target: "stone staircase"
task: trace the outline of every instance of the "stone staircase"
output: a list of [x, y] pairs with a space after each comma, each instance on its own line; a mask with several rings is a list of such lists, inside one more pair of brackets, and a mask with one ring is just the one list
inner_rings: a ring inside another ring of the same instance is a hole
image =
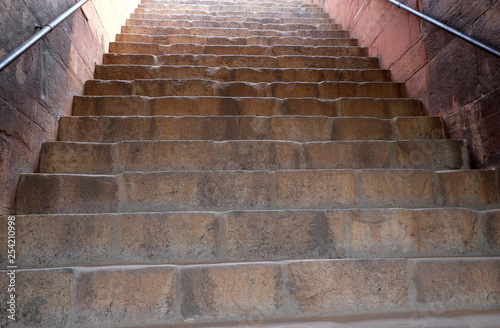
[[86, 82], [84, 96], [75, 96], [73, 116], [60, 119], [59, 141], [43, 144], [39, 173], [21, 175], [17, 198], [17, 263], [18, 323], [9, 322], [2, 311], [2, 327], [74, 327], [191, 326], [310, 327], [500, 327], [500, 180], [498, 171], [470, 170], [466, 143], [446, 139], [441, 119], [422, 116], [421, 102], [405, 98], [405, 86], [391, 81], [389, 71], [380, 69], [376, 58], [367, 57], [367, 51], [308, 0], [167, 0], [143, 0], [96, 70], [94, 80]]

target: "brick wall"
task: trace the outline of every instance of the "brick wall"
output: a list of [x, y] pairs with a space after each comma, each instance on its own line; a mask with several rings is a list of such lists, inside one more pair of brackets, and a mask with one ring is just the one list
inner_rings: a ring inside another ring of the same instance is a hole
[[[358, 38], [362, 46], [369, 47], [370, 55], [379, 57], [383, 68], [391, 68], [394, 81], [406, 83], [409, 96], [423, 100], [428, 115], [443, 116], [449, 137], [468, 141], [472, 157], [472, 166], [476, 168], [500, 167], [500, 59], [414, 16], [384, 0], [314, 0], [334, 19], [352, 32], [352, 36]], [[475, 1], [467, 0], [399, 0], [405, 4], [445, 23], [500, 50], [500, 1], [494, 0]]]
[[[21, 172], [33, 172], [37, 169], [40, 146], [42, 142], [56, 139], [58, 118], [71, 113], [72, 96], [82, 93], [84, 81], [92, 77], [95, 64], [100, 62], [104, 53], [125, 20], [137, 5], [140, 0], [91, 0], [40, 42], [0, 73], [0, 214], [12, 213], [14, 209], [14, 195], [18, 177]], [[75, 0], [21, 0], [17, 1], [0, 1], [0, 58], [4, 57], [17, 46], [33, 34], [35, 25], [46, 25], [76, 2]]]

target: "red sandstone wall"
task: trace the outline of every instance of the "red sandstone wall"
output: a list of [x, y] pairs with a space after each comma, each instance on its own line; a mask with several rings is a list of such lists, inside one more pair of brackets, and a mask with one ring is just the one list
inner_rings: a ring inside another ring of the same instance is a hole
[[[383, 0], [314, 0], [333, 18], [345, 28], [351, 30], [352, 36], [358, 38], [361, 45], [369, 48], [370, 55], [379, 57], [383, 68], [391, 68], [394, 81], [406, 83], [409, 96], [419, 98], [424, 102], [427, 114], [444, 117], [448, 135], [452, 138], [468, 140], [471, 152], [473, 168], [500, 167], [500, 59], [471, 45]], [[467, 0], [399, 0], [405, 4], [445, 23], [500, 50], [500, 1], [494, 0], [475, 1]]]
[[[0, 73], [0, 214], [11, 213], [14, 209], [14, 193], [18, 177], [21, 172], [34, 172], [37, 168], [41, 142], [55, 140], [59, 117], [70, 114], [73, 95], [78, 94], [82, 91], [84, 81], [92, 77], [95, 64], [101, 61], [102, 55], [131, 12], [138, 4], [140, 0], [92, 0], [38, 44]], [[33, 34], [35, 25], [45, 25], [74, 4], [75, 0], [14, 0], [0, 1], [0, 59]]]

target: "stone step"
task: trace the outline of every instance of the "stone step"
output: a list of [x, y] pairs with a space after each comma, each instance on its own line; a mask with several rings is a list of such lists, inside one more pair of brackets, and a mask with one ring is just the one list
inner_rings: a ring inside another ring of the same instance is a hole
[[109, 53], [134, 54], [150, 54], [154, 55], [177, 54], [194, 54], [199, 55], [203, 54], [222, 55], [268, 56], [325, 56], [338, 57], [347, 56], [352, 57], [361, 56], [368, 56], [367, 48], [357, 47], [353, 47], [305, 46], [295, 45], [289, 46], [285, 45], [277, 46], [237, 45], [204, 45], [180, 43], [180, 44], [163, 45], [152, 43], [122, 42], [110, 42]]
[[269, 30], [253, 30], [242, 28], [196, 28], [174, 27], [150, 26], [145, 26], [123, 26], [121, 29], [121, 33], [126, 34], [145, 34], [153, 36], [158, 35], [191, 35], [215, 37], [217, 36], [224, 37], [254, 37], [258, 36], [269, 37], [299, 37], [322, 38], [350, 38], [348, 31], [338, 30], [301, 30], [291, 31]]
[[417, 139], [439, 139], [444, 138], [444, 131], [442, 119], [432, 117], [402, 117], [391, 119], [384, 119], [360, 117], [336, 117], [332, 118], [303, 116], [208, 116], [186, 116], [182, 117], [162, 116], [144, 117], [136, 116], [129, 117], [82, 116], [78, 117], [61, 117], [58, 137], [60, 141], [89, 142], [100, 142], [111, 143], [126, 140], [213, 140], [217, 141], [234, 140], [285, 140], [301, 142], [315, 141], [348, 140], [394, 140]]
[[379, 69], [378, 59], [374, 57], [335, 57], [313, 56], [280, 56], [276, 57], [268, 56], [220, 55], [165, 55], [160, 56], [150, 55], [114, 54], [105, 54], [103, 60], [104, 65], [143, 65], [160, 66], [164, 65], [173, 66], [197, 66], [220, 67], [288, 68], [318, 68], [341, 69]]
[[353, 169], [376, 168], [444, 170], [469, 168], [468, 152], [466, 143], [462, 141], [440, 139], [434, 140], [376, 141], [346, 141], [312, 142], [301, 143], [288, 141], [174, 141], [125, 141], [117, 143], [94, 143], [52, 142], [44, 143], [42, 147], [39, 172], [44, 173], [92, 174], [117, 174], [129, 171], [151, 172], [158, 171], [211, 170], [287, 170], [310, 169]]
[[360, 170], [297, 170], [275, 171], [187, 171], [165, 172], [127, 172], [117, 175], [28, 174], [21, 174], [19, 181], [16, 206], [18, 214], [120, 213], [143, 212], [257, 210], [369, 208], [416, 208], [461, 207], [477, 209], [498, 208], [500, 199], [498, 170], [433, 171], [425, 170], [364, 169]]
[[291, 46], [295, 45], [302, 46], [344, 46], [349, 47], [358, 46], [357, 39], [337, 38], [329, 38], [325, 39], [297, 37], [264, 37], [266, 36], [241, 38], [231, 37], [212, 37], [192, 35], [161, 35], [153, 36], [141, 34], [119, 34], [115, 37], [117, 42], [126, 42], [153, 43], [166, 45], [171, 44], [182, 43], [206, 45], [248, 45], [271, 46], [276, 46], [280, 45]]
[[[137, 264], [174, 264], [289, 260], [293, 259], [370, 258], [485, 256], [500, 256], [500, 231], [489, 229], [499, 226], [500, 210], [477, 212], [460, 208], [408, 209], [301, 210], [297, 211], [236, 211], [220, 213], [208, 212], [181, 212], [126, 214], [42, 215], [16, 217], [18, 266], [25, 268], [47, 268], [51, 267]], [[7, 218], [0, 219], [2, 233], [0, 239], [6, 243], [7, 231]], [[3, 254], [0, 263], [5, 267], [6, 258]]]
[[370, 82], [390, 82], [391, 78], [390, 71], [386, 70], [353, 70], [325, 69], [306, 69], [250, 68], [234, 68], [222, 67], [218, 68], [203, 66], [157, 66], [135, 65], [97, 65], [94, 74], [95, 78], [101, 80], [125, 80], [148, 79], [194, 79], [207, 78], [211, 80], [222, 82], [228, 82], [241, 81], [254, 83], [263, 82], [272, 82], [276, 81], [285, 82], [314, 82], [331, 81]]
[[[206, 0], [169, 0], [167, 4], [186, 5], [207, 5], [226, 6], [230, 5], [255, 6], [263, 6], [276, 7], [277, 5], [284, 6], [311, 6], [311, 1], [261, 1], [263, 0], [255, 1], [238, 1], [228, 0], [224, 1]], [[165, 0], [159, 0], [157, 1], [153, 0], [144, 0], [141, 4], [166, 4]]]
[[134, 12], [138, 14], [150, 14], [173, 15], [195, 15], [212, 16], [220, 18], [223, 17], [228, 17], [239, 16], [255, 18], [312, 18], [331, 19], [328, 15], [323, 12], [305, 12], [273, 11], [254, 12], [248, 11], [229, 11], [226, 9], [223, 11], [191, 10], [191, 11], [186, 10], [182, 12], [171, 10], [165, 8], [155, 9], [151, 8], [139, 7]]
[[240, 98], [218, 97], [165, 97], [151, 98], [143, 96], [75, 96], [73, 106], [73, 116], [146, 116], [169, 115], [173, 116], [194, 115], [216, 116], [221, 115], [242, 115], [265, 116], [289, 115], [324, 116], [334, 117], [349, 116], [360, 117], [393, 118], [401, 116], [422, 116], [422, 102], [413, 99], [399, 98], [386, 99], [372, 98], [342, 98], [334, 100], [328, 100], [312, 98], [289, 98], [285, 99], [271, 98]]
[[318, 13], [322, 13], [322, 10], [313, 4], [297, 6], [298, 5], [293, 5], [273, 4], [269, 6], [263, 6], [255, 5], [253, 6], [236, 4], [228, 5], [216, 5], [194, 4], [149, 3], [147, 4], [139, 4], [138, 8], [157, 9], [164, 9], [172, 13], [184, 13], [188, 14], [190, 13], [194, 14], [207, 11], [218, 12], [246, 12], [250, 13], [261, 12], [269, 12], [278, 11], [283, 13], [290, 12], [294, 13], [297, 12]]
[[230, 21], [190, 20], [181, 21], [162, 19], [127, 19], [126, 24], [128, 26], [148, 26], [171, 27], [198, 28], [225, 28], [238, 29], [261, 30], [296, 31], [301, 30], [341, 30], [343, 27], [339, 24], [326, 23], [314, 24], [281, 23], [277, 24], [253, 22]]
[[[330, 316], [378, 314], [378, 317], [403, 312], [408, 319], [420, 314], [451, 311], [498, 310], [500, 304], [495, 297], [499, 292], [500, 259], [496, 257], [460, 258], [447, 258], [314, 260], [198, 265], [135, 265], [42, 269], [20, 269], [16, 271], [16, 289], [28, 296], [17, 299], [16, 307], [26, 313], [37, 313], [37, 321], [52, 327], [116, 327], [175, 324], [211, 323], [219, 326], [237, 320], [246, 326], [257, 327], [259, 320]], [[33, 316], [19, 316], [17, 326], [33, 327]], [[9, 278], [5, 269], [0, 276], [2, 286], [8, 286]], [[5, 297], [1, 306], [7, 306]]]
[[335, 99], [343, 97], [368, 97], [397, 98], [405, 96], [405, 85], [401, 83], [383, 82], [321, 82], [317, 83], [311, 82], [273, 82], [269, 83], [263, 82], [258, 83], [242, 82], [220, 82], [203, 79], [189, 79], [183, 80], [169, 79], [129, 80], [89, 80], [85, 83], [84, 94], [100, 96], [109, 95], [141, 95], [150, 97], [173, 96], [191, 96], [195, 97], [204, 96], [239, 97], [270, 97], [283, 98], [298, 97], [302, 98], [309, 97], [323, 99]]
[[239, 15], [232, 16], [196, 15], [182, 15], [170, 14], [148, 13], [131, 13], [131, 19], [146, 19], [167, 20], [171, 20], [180, 22], [187, 21], [196, 21], [233, 22], [254, 22], [264, 24], [310, 24], [314, 25], [321, 24], [334, 24], [333, 20], [329, 18], [314, 18], [292, 17], [255, 17]]

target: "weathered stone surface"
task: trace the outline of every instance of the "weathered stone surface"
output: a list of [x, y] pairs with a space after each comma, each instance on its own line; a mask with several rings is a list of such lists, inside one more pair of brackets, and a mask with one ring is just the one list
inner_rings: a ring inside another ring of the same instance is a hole
[[8, 271], [4, 270], [0, 271], [0, 280], [5, 289], [1, 301], [1, 305], [3, 310], [0, 316], [0, 323], [7, 327], [66, 327], [71, 324], [72, 310], [72, 303], [71, 286], [74, 269], [55, 269], [50, 271], [34, 270], [16, 270], [15, 278], [16, 322], [11, 320], [7, 317], [10, 313], [7, 312], [9, 296], [11, 293], [7, 293], [7, 286], [11, 283]]
[[359, 176], [361, 184], [362, 196], [359, 197], [362, 201], [361, 205], [372, 207], [397, 207], [401, 206], [408, 207], [432, 207], [436, 206], [437, 202], [436, 194], [434, 190], [434, 173], [429, 171], [409, 170], [368, 170], [363, 172]]
[[406, 261], [402, 260], [359, 260], [355, 261], [308, 261], [286, 264], [286, 274], [288, 278], [286, 284], [287, 290], [291, 298], [301, 312], [305, 314], [339, 314], [368, 313], [383, 309], [387, 311], [396, 311], [406, 306], [409, 299], [408, 291], [409, 287], [407, 280]]
[[118, 187], [116, 181], [113, 177], [95, 176], [25, 174], [20, 177], [18, 186], [17, 209], [19, 214], [86, 213], [103, 213], [116, 212], [118, 207]]
[[[402, 118], [396, 118], [392, 120], [372, 118], [356, 117], [350, 118], [346, 117], [328, 118], [317, 116], [276, 116], [268, 117], [221, 115], [223, 116], [192, 117], [168, 117], [162, 116], [142, 117], [65, 117], [61, 119], [59, 138], [62, 141], [93, 142], [118, 142], [124, 140], [280, 140], [300, 141], [359, 140], [392, 140], [407, 139], [401, 137], [397, 125]], [[440, 138], [432, 129], [434, 121], [424, 117], [415, 117], [410, 119], [412, 125], [421, 127], [420, 129], [409, 131], [407, 135], [408, 139], [431, 139]], [[255, 104], [248, 103], [248, 107], [243, 105], [246, 110]], [[431, 130], [427, 133], [420, 130]]]
[[210, 67], [196, 66], [160, 66], [154, 67], [134, 65], [107, 65], [96, 67], [95, 78], [108, 80], [115, 79], [122, 80], [172, 78], [179, 79], [188, 79], [210, 77], [210, 79], [222, 82], [235, 81], [242, 81], [254, 83], [261, 82], [273, 82], [278, 80], [282, 82], [311, 82], [334, 81], [373, 82], [385, 82], [389, 80], [388, 71], [378, 70], [348, 70], [326, 69], [301, 69], [257, 68], [232, 68], [222, 67], [214, 69]]
[[415, 261], [415, 276], [416, 300], [421, 308], [429, 308], [434, 305], [438, 307], [458, 310], [480, 308], [497, 308], [500, 295], [500, 282], [498, 278], [500, 273], [500, 263], [498, 259], [477, 259], [469, 258], [458, 261], [449, 259], [429, 260], [419, 260]]
[[383, 254], [390, 254], [395, 257], [400, 256], [438, 256], [445, 254], [452, 256], [476, 253], [482, 251], [479, 243], [478, 220], [476, 213], [462, 209], [434, 209], [430, 210], [353, 210], [349, 212], [350, 220], [350, 251], [352, 256], [365, 256]]
[[304, 258], [335, 258], [342, 257], [344, 253], [344, 219], [343, 212], [315, 211], [302, 211], [284, 212], [280, 211], [248, 212], [232, 212], [227, 216], [226, 241], [226, 251], [229, 259], [243, 260], [282, 260]]
[[180, 283], [182, 294], [180, 302], [182, 316], [186, 319], [209, 320], [213, 319], [226, 320], [241, 318], [250, 319], [275, 316], [285, 301], [282, 289], [283, 277], [279, 266], [272, 264], [240, 264], [236, 265], [219, 265], [204, 267], [191, 267], [181, 270]]
[[91, 268], [78, 270], [78, 275], [76, 283], [76, 325], [131, 324], [152, 324], [166, 321], [175, 315], [174, 300], [175, 302], [174, 268], [166, 266], [123, 267]]
[[[58, 266], [92, 265], [99, 263], [109, 262], [113, 254], [112, 215], [91, 216], [87, 215], [51, 216], [22, 216], [16, 215], [16, 264], [23, 268], [38, 268]], [[2, 217], [0, 221], [0, 231], [7, 237], [7, 217]]]
[[121, 244], [119, 253], [121, 261], [125, 263], [183, 263], [216, 261], [224, 258], [220, 250], [222, 241], [220, 234], [220, 218], [213, 213], [198, 213], [139, 214], [120, 216], [118, 224]]
[[443, 203], [447, 206], [480, 206], [484, 204], [489, 204], [498, 203], [500, 199], [500, 189], [499, 176], [497, 170], [466, 170], [468, 171], [444, 172], [439, 175], [439, 184], [441, 187], [441, 191], [443, 198]]
[[500, 213], [498, 210], [494, 210], [486, 213], [485, 223], [484, 230], [484, 237], [487, 244], [488, 249], [494, 251], [498, 251], [500, 248]]

